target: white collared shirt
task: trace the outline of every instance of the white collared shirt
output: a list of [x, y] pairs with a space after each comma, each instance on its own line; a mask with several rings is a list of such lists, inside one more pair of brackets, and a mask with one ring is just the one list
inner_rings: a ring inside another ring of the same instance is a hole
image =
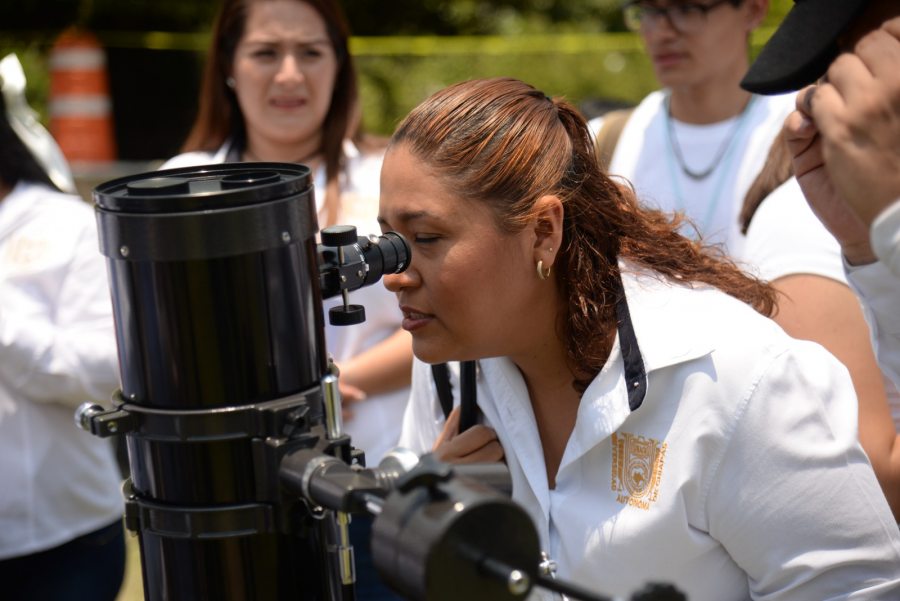
[[882, 210], [873, 222], [870, 229], [871, 244], [874, 252], [878, 257], [896, 277], [900, 279], [900, 197], [893, 202], [893, 203]]
[[109, 288], [104, 257], [99, 252], [94, 214], [78, 197], [57, 192], [41, 184], [20, 183], [0, 203], [0, 560], [49, 549], [114, 522], [123, 512], [120, 478], [110, 442], [78, 429], [73, 419], [76, 406], [88, 400], [109, 406], [110, 395], [118, 386], [118, 366]]
[[[867, 459], [856, 441], [856, 398], [846, 369], [817, 344], [790, 339], [773, 323], [740, 302], [716, 290], [669, 285], [651, 276], [623, 275], [632, 320], [649, 382], [642, 406], [630, 411], [618, 338], [608, 362], [586, 390], [552, 490], [548, 486], [540, 439], [522, 375], [506, 357], [479, 360], [478, 405], [503, 446], [513, 481], [513, 498], [524, 506], [534, 521], [543, 547], [559, 565], [559, 576], [606, 595], [628, 597], [650, 581], [675, 584], [692, 601], [870, 599], [900, 599], [900, 535]], [[428, 366], [417, 361], [401, 444], [421, 453], [429, 450], [444, 421]]]

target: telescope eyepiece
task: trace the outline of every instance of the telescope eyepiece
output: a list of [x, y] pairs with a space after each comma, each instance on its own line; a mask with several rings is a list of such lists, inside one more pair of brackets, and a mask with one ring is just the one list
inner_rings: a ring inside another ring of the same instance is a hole
[[387, 232], [381, 235], [357, 236], [355, 226], [331, 226], [322, 230], [322, 242], [318, 248], [322, 298], [329, 298], [373, 284], [380, 280], [383, 275], [400, 273], [406, 270], [411, 258], [411, 248], [403, 236], [395, 232]]

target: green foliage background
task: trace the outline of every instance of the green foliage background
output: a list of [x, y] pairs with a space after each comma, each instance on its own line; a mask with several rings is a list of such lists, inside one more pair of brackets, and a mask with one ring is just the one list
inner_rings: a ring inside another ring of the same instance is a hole
[[[551, 95], [562, 95], [589, 112], [591, 100], [610, 99], [628, 104], [636, 102], [656, 86], [650, 66], [635, 35], [624, 31], [617, 0], [394, 0], [389, 3], [373, 0], [345, 0], [344, 5], [356, 35], [351, 44], [360, 71], [365, 125], [373, 133], [389, 134], [406, 112], [431, 93], [451, 83], [476, 77], [507, 76], [523, 79]], [[78, 22], [95, 32], [108, 48], [144, 49], [148, 52], [187, 52], [187, 67], [199, 73], [217, 3], [199, 0], [24, 0], [0, 6], [0, 56], [17, 51], [27, 73], [29, 100], [46, 122], [46, 106], [49, 89], [48, 56], [54, 37], [67, 26]], [[792, 4], [792, 0], [772, 0], [767, 22], [753, 36], [751, 52], [756, 52]]]

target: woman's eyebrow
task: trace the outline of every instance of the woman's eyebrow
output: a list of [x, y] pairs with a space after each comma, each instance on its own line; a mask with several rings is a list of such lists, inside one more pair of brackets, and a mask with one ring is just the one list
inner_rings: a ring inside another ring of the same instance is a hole
[[330, 45], [330, 41], [325, 38], [319, 38], [292, 40], [283, 40], [275, 36], [268, 36], [264, 34], [260, 34], [258, 37], [248, 36], [244, 43], [251, 44], [277, 45], [286, 41], [292, 44], [303, 46], [326, 46]]
[[[396, 219], [397, 223], [405, 225], [413, 221], [433, 216], [433, 214], [423, 210], [418, 210], [414, 211], [410, 210], [411, 211], [402, 211], [396, 215]], [[379, 224], [384, 225], [388, 225], [387, 219], [383, 216], [379, 215], [378, 220]]]

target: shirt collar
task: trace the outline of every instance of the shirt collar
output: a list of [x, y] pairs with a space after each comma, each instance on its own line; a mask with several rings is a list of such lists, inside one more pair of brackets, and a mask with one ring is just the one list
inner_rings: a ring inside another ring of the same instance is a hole
[[[582, 395], [575, 427], [560, 465], [561, 470], [617, 431], [633, 412], [640, 410], [645, 396], [653, 391], [651, 372], [704, 356], [714, 349], [714, 330], [705, 313], [711, 306], [699, 295], [720, 293], [709, 287], [697, 285], [693, 288], [667, 279], [646, 269], [636, 268], [623, 262], [620, 266], [627, 305], [627, 323], [623, 323], [623, 312], [619, 311], [618, 334], [607, 362]], [[629, 330], [634, 333], [629, 342]]]
[[702, 284], [690, 285], [672, 281], [659, 274], [622, 262], [622, 279], [632, 322], [647, 374], [655, 370], [701, 357], [714, 350], [716, 332], [706, 314], [710, 307], [701, 296], [722, 294], [712, 287]]
[[[710, 353], [715, 347], [714, 329], [705, 313], [711, 306], [698, 295], [721, 294], [711, 287], [697, 284], [692, 287], [668, 279], [661, 275], [622, 261], [620, 265], [627, 304], [627, 317], [620, 311], [618, 333], [614, 346], [605, 366], [589, 385], [582, 396], [581, 410], [594, 414], [585, 421], [595, 423], [585, 442], [586, 448], [618, 428], [631, 413], [640, 407], [649, 388], [649, 376], [653, 371], [695, 359]], [[633, 333], [632, 341], [636, 340], [636, 348], [629, 348], [628, 334], [629, 328]], [[624, 316], [628, 323], [621, 323]]]

